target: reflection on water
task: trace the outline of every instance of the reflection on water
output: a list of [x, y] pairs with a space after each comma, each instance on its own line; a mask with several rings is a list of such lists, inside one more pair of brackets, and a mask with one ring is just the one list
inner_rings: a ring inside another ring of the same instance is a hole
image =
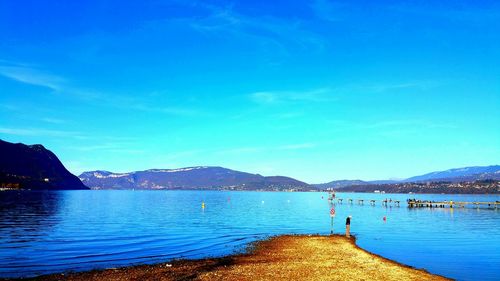
[[[63, 191], [59, 192], [0, 192], [0, 276], [27, 276], [69, 270], [82, 270], [163, 261], [178, 257], [193, 258], [224, 255], [243, 250], [248, 243], [268, 236], [287, 233], [312, 233], [329, 234], [332, 229], [336, 233], [345, 233], [345, 218], [351, 214], [351, 233], [357, 236], [357, 244], [368, 250], [403, 263], [461, 280], [496, 280], [500, 274], [500, 221], [499, 210], [483, 208], [450, 209], [446, 208], [407, 208], [405, 203], [408, 195], [380, 194], [337, 194], [337, 197], [378, 201], [376, 206], [364, 204], [335, 203], [335, 218], [330, 217], [331, 205], [324, 193], [221, 192], [170, 191]], [[420, 200], [487, 201], [500, 200], [500, 196], [450, 195], [410, 195]], [[401, 206], [380, 206], [380, 199], [402, 200]]]
[[18, 243], [23, 243], [38, 239], [37, 237], [44, 235], [51, 227], [58, 223], [58, 218], [55, 216], [58, 212], [59, 205], [61, 200], [61, 193], [53, 192], [1, 192], [0, 209], [0, 232], [4, 238], [10, 238], [14, 240], [6, 241], [12, 246]]

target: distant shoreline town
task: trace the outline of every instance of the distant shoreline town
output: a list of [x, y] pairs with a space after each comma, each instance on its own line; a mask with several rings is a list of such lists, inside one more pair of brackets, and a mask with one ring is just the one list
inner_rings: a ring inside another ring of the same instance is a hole
[[368, 193], [366, 192], [381, 193], [412, 193], [419, 194], [423, 193], [440, 194], [500, 194], [500, 181], [496, 180], [476, 180], [478, 181], [466, 182], [468, 181], [462, 182], [408, 182], [406, 183], [359, 185], [348, 186], [341, 188], [335, 190], [339, 192], [361, 192]]
[[72, 189], [117, 190], [215, 190], [242, 191], [325, 191], [354, 192], [409, 193], [430, 193], [469, 194], [500, 194], [500, 165], [491, 166], [458, 168], [440, 172], [435, 172], [398, 181], [377, 181], [343, 180], [320, 184], [311, 184], [284, 176], [265, 176], [228, 169], [223, 167], [201, 166], [172, 169], [154, 169], [124, 173], [115, 173], [101, 170], [85, 172], [78, 177], [70, 173], [59, 160], [56, 155], [41, 145], [27, 145], [19, 143], [11, 143], [0, 140], [0, 151], [3, 156], [0, 160], [0, 190], [68, 190]]

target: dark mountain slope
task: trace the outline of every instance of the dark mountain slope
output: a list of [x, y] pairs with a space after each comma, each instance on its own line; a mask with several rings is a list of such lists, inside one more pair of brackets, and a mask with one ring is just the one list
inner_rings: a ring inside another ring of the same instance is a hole
[[14, 144], [0, 140], [0, 187], [5, 188], [15, 188], [37, 190], [58, 190], [81, 189], [88, 189], [77, 177], [69, 172], [58, 159], [56, 155], [39, 144], [33, 145], [27, 145], [19, 143]]

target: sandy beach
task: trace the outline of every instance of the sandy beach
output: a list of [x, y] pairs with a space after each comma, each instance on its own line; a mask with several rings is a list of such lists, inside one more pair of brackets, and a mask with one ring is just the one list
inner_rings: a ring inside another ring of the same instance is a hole
[[287, 236], [274, 237], [268, 240], [257, 242], [248, 253], [218, 258], [212, 258], [196, 260], [182, 260], [152, 265], [144, 265], [113, 269], [99, 270], [78, 273], [56, 274], [27, 279], [44, 281], [53, 280], [274, 280], [419, 280], [449, 280], [449, 279], [403, 265], [368, 252], [356, 246], [354, 238], [348, 238], [341, 236]]

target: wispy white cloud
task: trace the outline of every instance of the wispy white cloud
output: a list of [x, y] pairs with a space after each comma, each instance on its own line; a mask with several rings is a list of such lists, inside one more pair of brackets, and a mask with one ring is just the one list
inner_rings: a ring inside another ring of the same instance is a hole
[[137, 103], [125, 102], [118, 102], [114, 104], [114, 106], [126, 109], [130, 109], [142, 111], [147, 112], [153, 112], [179, 116], [192, 117], [196, 116], [207, 115], [207, 113], [200, 111], [202, 110], [197, 110], [193, 108], [184, 107], [170, 106], [163, 107], [159, 106], [150, 106], [146, 104], [140, 104], [139, 101]]
[[317, 145], [314, 143], [301, 143], [299, 144], [292, 144], [284, 145], [277, 147], [277, 149], [282, 150], [299, 150], [313, 148]]
[[303, 91], [268, 91], [256, 92], [249, 94], [250, 99], [255, 102], [263, 104], [271, 104], [287, 102], [297, 102], [301, 101], [316, 102], [329, 102], [337, 100], [332, 89], [328, 88], [320, 88], [316, 89]]
[[273, 118], [284, 119], [290, 119], [300, 117], [304, 115], [304, 113], [302, 112], [284, 112], [286, 113], [281, 113], [275, 114], [274, 113]]
[[18, 111], [22, 109], [19, 106], [11, 104], [0, 104], [0, 108], [4, 110], [14, 111]]
[[55, 130], [35, 128], [18, 128], [0, 127], [0, 134], [12, 135], [21, 136], [38, 136], [61, 137], [79, 137], [84, 138], [88, 136], [80, 132], [74, 131]]
[[250, 94], [250, 98], [255, 102], [267, 104], [274, 103], [281, 100], [280, 97], [279, 99], [280, 94], [275, 92], [255, 92]]
[[51, 73], [38, 66], [35, 66], [23, 63], [10, 62], [8, 65], [0, 65], [0, 75], [19, 82], [31, 85], [47, 88], [58, 94], [61, 94], [83, 100], [93, 100], [101, 97], [103, 95], [94, 90], [78, 88], [72, 85], [70, 80], [62, 76]]
[[326, 21], [335, 22], [342, 20], [343, 17], [345, 17], [345, 11], [342, 10], [343, 6], [342, 4], [336, 1], [322, 0], [316, 0], [311, 2], [311, 8], [318, 18]]
[[304, 143], [295, 143], [278, 145], [270, 146], [247, 146], [227, 148], [203, 149], [196, 149], [171, 153], [161, 156], [162, 161], [169, 160], [184, 159], [187, 157], [191, 157], [196, 155], [205, 154], [225, 155], [230, 154], [246, 154], [283, 151], [304, 150], [314, 148], [319, 144], [310, 142]]
[[90, 151], [104, 150], [115, 149], [119, 146], [118, 145], [117, 143], [101, 143], [99, 144], [94, 145], [76, 146], [72, 146], [71, 149], [74, 150], [87, 152]]
[[5, 66], [0, 66], [0, 75], [11, 79], [20, 82], [32, 85], [48, 88], [54, 91], [58, 91], [62, 90], [65, 86], [66, 80], [62, 77], [44, 72], [36, 69], [23, 66], [7, 66], [3, 65]]
[[224, 149], [216, 151], [215, 152], [215, 153], [220, 154], [232, 154], [251, 153], [255, 153], [264, 151], [268, 149], [269, 148], [261, 147], [237, 147], [235, 148]]
[[295, 150], [299, 150], [310, 149], [315, 147], [318, 145], [315, 143], [293, 143], [291, 144], [286, 144], [274, 146], [266, 146], [244, 147], [239, 147], [227, 149], [219, 150], [215, 151], [215, 153], [220, 154], [240, 154], [247, 153], [270, 152], [274, 151]]
[[328, 120], [327, 123], [331, 124], [334, 129], [343, 130], [376, 130], [379, 132], [392, 132], [400, 130], [435, 129], [456, 129], [459, 127], [455, 124], [441, 121], [436, 122], [432, 122], [428, 120], [420, 119], [394, 119], [392, 120], [381, 120], [370, 122], [361, 121], [339, 120]]
[[264, 48], [271, 48], [276, 56], [276, 52], [285, 55], [289, 55], [289, 49], [296, 48], [306, 49], [310, 52], [315, 51], [321, 51], [325, 48], [326, 40], [319, 34], [307, 28], [305, 22], [298, 19], [290, 20], [286, 20], [271, 16], [250, 16], [238, 12], [231, 6], [220, 6], [212, 5], [200, 2], [196, 2], [194, 6], [205, 9], [209, 12], [207, 16], [174, 19], [178, 22], [185, 21], [186, 25], [199, 32], [218, 36], [225, 35], [229, 35], [234, 38], [243, 38], [250, 39], [251, 44], [258, 44]]
[[[499, 6], [498, 2], [483, 3], [476, 5], [468, 5], [465, 9], [463, 3], [455, 1], [434, 2], [418, 1], [396, 1], [398, 2], [377, 3], [376, 8], [388, 15], [400, 15], [402, 14], [423, 16], [455, 21], [460, 21], [487, 24], [497, 22], [500, 18]], [[327, 0], [313, 0], [310, 6], [317, 18], [327, 21], [336, 22], [351, 19], [355, 16], [359, 17], [367, 11], [362, 5], [358, 5], [351, 1]]]
[[[51, 89], [55, 93], [86, 102], [101, 106], [149, 112], [163, 113], [163, 114], [179, 116], [194, 116], [203, 114], [200, 111], [193, 108], [173, 105], [162, 106], [158, 104], [152, 105], [147, 99], [147, 97], [137, 96], [120, 95], [105, 93], [91, 89], [80, 88], [72, 85], [70, 80], [63, 77], [49, 73], [25, 64], [18, 64], [14, 65], [0, 65], [0, 75], [16, 81], [31, 85], [34, 85]], [[64, 121], [53, 118], [43, 118], [42, 121], [53, 123], [64, 123], [60, 121]], [[1, 106], [12, 110], [16, 107], [12, 105], [3, 105]]]
[[74, 146], [70, 148], [84, 151], [85, 150], [89, 151], [92, 150], [109, 148], [112, 149], [114, 148], [121, 149], [128, 146], [127, 145], [136, 143], [137, 138], [125, 136], [110, 136], [93, 134], [89, 134], [80, 131], [62, 130], [57, 130], [42, 128], [32, 128], [28, 127], [20, 128], [0, 126], [0, 135], [25, 136], [42, 137], [68, 138], [73, 140], [90, 141], [99, 142], [99, 145], [91, 145], [86, 149], [82, 147]]
[[371, 94], [392, 93], [404, 93], [409, 92], [413, 90], [424, 91], [434, 88], [439, 87], [450, 82], [443, 80], [418, 80], [414, 81], [392, 81], [373, 83], [358, 83], [352, 84], [340, 85], [331, 89], [331, 91], [341, 97], [347, 95]]
[[413, 82], [391, 83], [382, 84], [368, 85], [364, 86], [364, 89], [370, 92], [380, 93], [383, 92], [387, 92], [395, 90], [414, 89], [420, 89], [424, 90], [435, 87], [439, 86], [441, 83], [436, 81], [413, 81]]
[[497, 23], [500, 19], [500, 4], [496, 1], [491, 1], [490, 3], [484, 2], [486, 3], [477, 2], [479, 5], [468, 5], [464, 10], [464, 3], [454, 1], [446, 2], [436, 2], [428, 3], [424, 1], [420, 3], [413, 1], [403, 1], [398, 3], [386, 6], [387, 9], [397, 13], [413, 14], [421, 16], [433, 17], [436, 18], [453, 21], [459, 21], [477, 24], [489, 25], [493, 23]]
[[59, 119], [58, 118], [44, 117], [45, 118], [41, 118], [40, 120], [47, 123], [56, 124], [63, 124], [67, 123], [67, 120]]
[[94, 145], [78, 146], [73, 146], [70, 148], [77, 151], [88, 152], [95, 151], [115, 153], [134, 154], [140, 154], [146, 152], [142, 149], [136, 149], [130, 148], [130, 144], [128, 144], [113, 142], [115, 143], [102, 143]]
[[364, 124], [364, 128], [374, 129], [381, 128], [401, 127], [426, 128], [430, 129], [439, 128], [445, 129], [446, 128], [451, 129], [455, 129], [458, 127], [454, 124], [439, 122], [430, 122], [425, 120], [413, 119], [406, 120], [392, 120], [376, 122], [372, 124]]

